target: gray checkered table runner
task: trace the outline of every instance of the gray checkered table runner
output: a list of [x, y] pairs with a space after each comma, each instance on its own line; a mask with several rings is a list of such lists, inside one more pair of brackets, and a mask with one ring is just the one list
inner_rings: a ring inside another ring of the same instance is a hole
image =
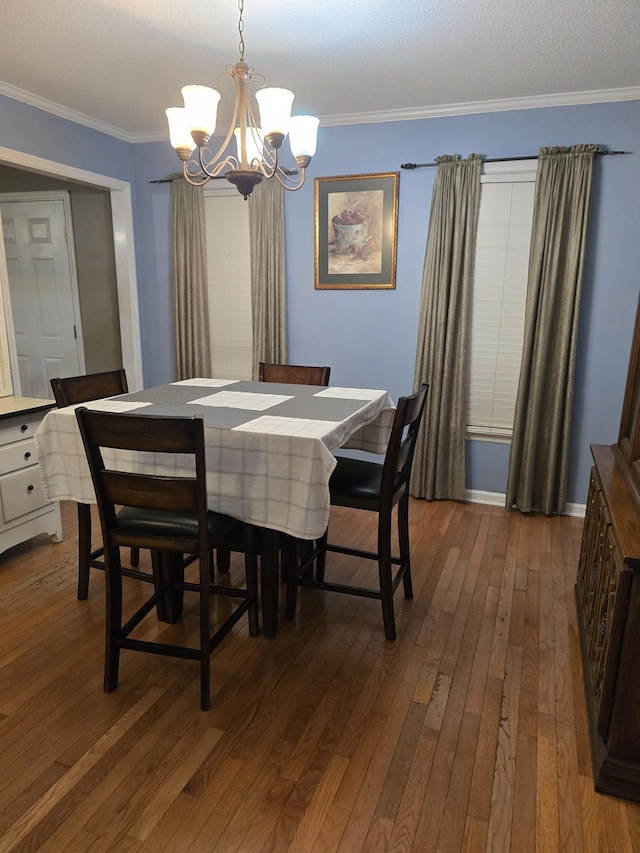
[[[316, 539], [324, 533], [329, 519], [329, 478], [336, 464], [332, 451], [345, 446], [382, 454], [386, 447], [395, 409], [388, 392], [376, 390], [278, 384], [216, 379], [192, 379], [83, 404], [94, 410], [141, 413], [168, 416], [201, 415], [204, 421], [207, 464], [208, 508], [260, 526], [274, 529], [305, 539]], [[35, 435], [36, 451], [47, 495], [51, 499], [95, 503], [95, 497], [75, 414], [76, 405], [48, 412]], [[150, 454], [143, 456], [120, 453], [107, 463], [164, 475], [177, 474], [185, 465], [180, 455]]]

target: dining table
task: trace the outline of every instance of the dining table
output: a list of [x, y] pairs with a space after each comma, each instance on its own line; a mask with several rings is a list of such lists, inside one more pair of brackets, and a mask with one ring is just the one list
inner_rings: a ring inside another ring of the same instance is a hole
[[[337, 462], [333, 452], [341, 448], [383, 454], [386, 449], [396, 406], [385, 390], [271, 383], [219, 378], [192, 378], [81, 404], [94, 411], [129, 412], [167, 417], [200, 416], [204, 422], [208, 508], [259, 528], [262, 538], [261, 583], [263, 634], [273, 638], [277, 633], [279, 596], [278, 535], [313, 541], [322, 537], [328, 525], [330, 508], [329, 478]], [[35, 447], [46, 496], [51, 500], [70, 500], [82, 503], [97, 502], [75, 414], [77, 404], [49, 411], [35, 433]], [[178, 475], [183, 461], [180, 456], [146, 454], [131, 462], [136, 470], [163, 475]]]

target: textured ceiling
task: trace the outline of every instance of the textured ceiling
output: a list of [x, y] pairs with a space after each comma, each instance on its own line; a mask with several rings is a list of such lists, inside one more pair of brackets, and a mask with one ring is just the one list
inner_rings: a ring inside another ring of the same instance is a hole
[[[273, 85], [291, 88], [296, 94], [293, 111], [315, 113], [327, 124], [344, 122], [346, 116], [374, 120], [374, 113], [418, 114], [459, 104], [630, 88], [629, 97], [640, 98], [640, 0], [426, 0], [410, 3], [405, 0], [245, 0], [245, 59]], [[238, 59], [238, 7], [234, 0], [52, 0], [5, 0], [0, 11], [0, 93], [38, 103], [48, 102], [130, 138], [166, 131], [164, 107], [181, 104], [180, 87], [187, 83], [204, 83], [218, 88], [222, 70]], [[224, 85], [221, 112], [227, 116], [232, 87]]]

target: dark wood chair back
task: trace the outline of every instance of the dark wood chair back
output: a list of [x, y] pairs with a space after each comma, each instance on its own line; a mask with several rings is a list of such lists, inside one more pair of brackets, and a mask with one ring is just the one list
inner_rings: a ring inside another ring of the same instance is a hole
[[[51, 386], [58, 408], [87, 402], [128, 392], [128, 385], [124, 368], [98, 373], [51, 379]], [[92, 550], [91, 510], [89, 504], [77, 503], [79, 565], [77, 598], [84, 601], [88, 597], [90, 574], [90, 568], [104, 570], [104, 563], [102, 559], [103, 551], [102, 547]], [[140, 557], [138, 548], [131, 548], [131, 564], [133, 568], [124, 572], [129, 576], [145, 581], [153, 580], [148, 573], [136, 571]]]
[[[104, 688], [107, 693], [117, 688], [120, 650], [124, 648], [200, 661], [201, 709], [208, 710], [210, 703], [210, 655], [245, 612], [249, 615], [249, 633], [258, 634], [257, 560], [250, 536], [246, 538], [245, 557], [246, 587], [216, 586], [212, 581], [212, 549], [219, 545], [230, 546], [226, 538], [242, 524], [228, 516], [209, 511], [207, 507], [206, 470], [203, 420], [200, 416], [172, 418], [150, 415], [91, 411], [82, 405], [75, 413], [84, 444], [98, 505], [103, 536], [106, 571], [106, 643]], [[173, 623], [182, 617], [184, 590], [199, 594], [199, 647], [130, 637], [131, 633], [156, 605], [159, 618]], [[156, 591], [122, 624], [122, 567], [120, 561], [121, 545], [151, 549]], [[241, 599], [212, 635], [209, 597], [214, 594]], [[132, 470], [136, 466], [126, 452], [139, 453], [144, 460], [152, 453], [164, 473], [153, 474]], [[199, 561], [197, 583], [185, 581], [184, 554], [195, 554]], [[187, 456], [175, 474], [176, 456]]]
[[427, 398], [428, 384], [423, 384], [415, 394], [399, 398], [385, 457], [382, 475], [380, 494], [381, 501], [389, 501], [396, 502], [398, 489], [408, 487], [417, 438]]
[[[101, 519], [105, 548], [107, 542], [151, 548], [168, 548], [194, 554], [203, 543], [198, 530], [206, 530], [207, 514], [206, 477], [203, 422], [200, 417], [168, 418], [146, 415], [94, 412], [82, 407], [76, 413], [86, 451]], [[160, 454], [180, 454], [193, 456], [193, 476], [163, 476], [111, 469], [104, 464], [104, 449]], [[140, 529], [131, 534], [118, 523], [117, 506], [140, 509], [157, 514], [158, 519], [173, 522], [168, 528], [164, 523], [155, 525], [161, 532], [160, 537], [153, 532], [154, 525], [149, 525], [149, 530]], [[172, 524], [182, 514], [190, 514], [198, 519], [198, 526], [183, 530], [179, 523]], [[167, 529], [173, 529], [176, 534], [167, 541]], [[204, 556], [207, 560], [207, 541], [204, 537]]]
[[59, 408], [66, 406], [118, 395], [128, 392], [128, 387], [125, 369], [116, 370], [78, 376], [52, 379], [51, 385], [56, 403]]
[[[287, 582], [286, 611], [288, 618], [294, 618], [296, 606], [296, 586], [310, 587], [365, 597], [375, 598], [381, 601], [385, 634], [387, 639], [393, 641], [396, 637], [393, 595], [402, 580], [406, 599], [413, 598], [410, 559], [409, 526], [409, 482], [417, 437], [426, 402], [428, 386], [424, 383], [415, 394], [399, 399], [383, 464], [347, 457], [339, 457], [329, 482], [331, 504], [378, 513], [378, 542], [376, 551], [366, 551], [354, 546], [328, 543], [326, 533], [312, 552], [304, 556], [299, 565], [291, 562]], [[332, 551], [378, 561], [378, 585], [376, 589], [325, 580], [326, 551]], [[392, 556], [392, 510], [397, 506], [397, 525], [399, 556]], [[308, 570], [316, 558], [316, 578], [309, 576]]]
[[327, 366], [307, 366], [259, 362], [259, 381], [277, 383], [311, 385], [328, 386], [331, 368]]

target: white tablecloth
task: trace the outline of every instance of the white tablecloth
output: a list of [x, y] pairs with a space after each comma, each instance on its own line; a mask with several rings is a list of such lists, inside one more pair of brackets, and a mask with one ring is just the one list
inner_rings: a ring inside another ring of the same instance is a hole
[[[106, 411], [146, 413], [167, 416], [201, 415], [204, 420], [207, 463], [208, 508], [254, 524], [310, 540], [323, 535], [329, 519], [329, 478], [336, 464], [332, 451], [343, 446], [384, 453], [395, 409], [386, 391], [207, 379], [193, 379], [84, 404], [88, 408]], [[88, 503], [96, 502], [75, 414], [76, 405], [48, 412], [35, 434], [35, 446], [47, 496], [53, 500], [71, 500]], [[184, 469], [183, 457], [155, 454], [133, 459], [122, 453], [109, 463], [160, 474], [175, 474]]]

